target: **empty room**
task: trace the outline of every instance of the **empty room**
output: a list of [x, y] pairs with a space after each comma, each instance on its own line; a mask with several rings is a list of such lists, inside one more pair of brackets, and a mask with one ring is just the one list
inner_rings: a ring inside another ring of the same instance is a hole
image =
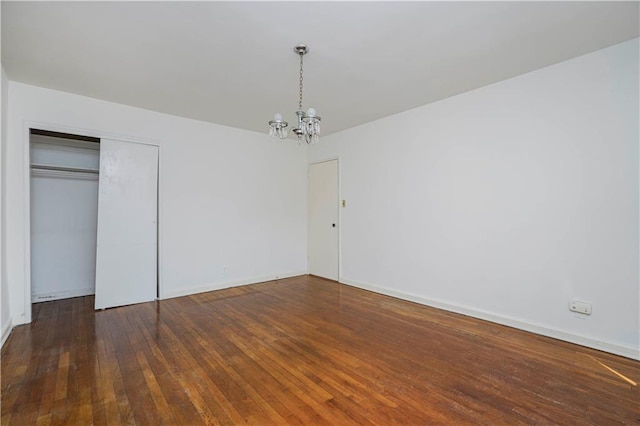
[[0, 267], [1, 425], [220, 425], [636, 424], [640, 420], [640, 2], [220, 1], [64, 1], [1, 1]]

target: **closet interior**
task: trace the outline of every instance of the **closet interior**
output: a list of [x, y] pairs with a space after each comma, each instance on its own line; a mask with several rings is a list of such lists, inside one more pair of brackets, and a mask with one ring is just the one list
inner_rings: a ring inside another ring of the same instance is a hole
[[100, 139], [54, 132], [30, 129], [30, 151], [31, 279], [31, 303], [95, 294], [95, 284], [99, 171], [100, 155]]

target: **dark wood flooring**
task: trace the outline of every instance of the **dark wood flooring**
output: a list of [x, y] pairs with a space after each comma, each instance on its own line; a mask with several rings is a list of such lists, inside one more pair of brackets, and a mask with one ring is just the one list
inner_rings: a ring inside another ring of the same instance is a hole
[[16, 327], [1, 351], [1, 425], [90, 424], [111, 425], [284, 424], [377, 425], [470, 424], [631, 424], [640, 422], [640, 391], [630, 381], [640, 382], [640, 362], [346, 286], [318, 278], [305, 276], [161, 301], [94, 312], [92, 296], [35, 304], [32, 324]]

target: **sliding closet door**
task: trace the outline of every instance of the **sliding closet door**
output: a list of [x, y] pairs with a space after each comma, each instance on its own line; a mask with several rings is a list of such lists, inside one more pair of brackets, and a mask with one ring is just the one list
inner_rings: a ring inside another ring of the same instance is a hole
[[95, 309], [101, 309], [155, 300], [157, 292], [157, 199], [158, 167], [158, 147], [149, 145], [102, 139], [100, 153], [100, 174], [99, 185]]

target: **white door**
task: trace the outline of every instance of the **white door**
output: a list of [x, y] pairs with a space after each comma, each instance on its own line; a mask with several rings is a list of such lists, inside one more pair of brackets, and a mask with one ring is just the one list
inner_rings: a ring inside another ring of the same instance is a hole
[[310, 165], [309, 172], [308, 219], [308, 253], [309, 273], [318, 276], [338, 281], [339, 275], [338, 230], [338, 213], [339, 205], [338, 182], [338, 160], [332, 160], [325, 162]]
[[157, 215], [158, 147], [149, 145], [101, 139], [100, 146], [100, 171], [99, 178], [95, 308], [101, 309], [155, 300], [157, 293]]

